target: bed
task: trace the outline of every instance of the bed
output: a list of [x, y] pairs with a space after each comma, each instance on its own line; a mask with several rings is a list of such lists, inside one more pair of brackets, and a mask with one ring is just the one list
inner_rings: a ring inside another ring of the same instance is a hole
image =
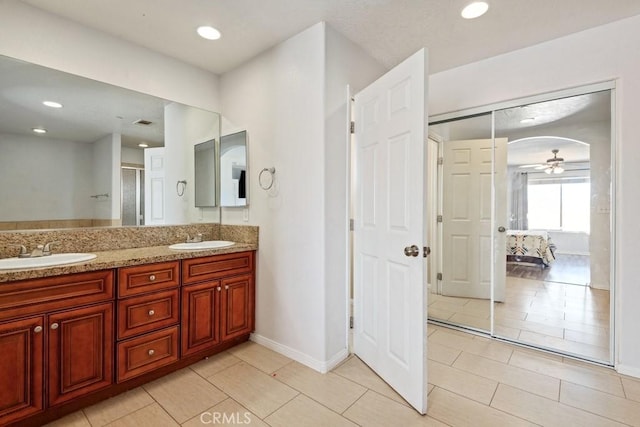
[[556, 246], [552, 243], [547, 231], [541, 230], [507, 230], [507, 262], [520, 262], [538, 264], [544, 268], [549, 266], [555, 259], [554, 251]]

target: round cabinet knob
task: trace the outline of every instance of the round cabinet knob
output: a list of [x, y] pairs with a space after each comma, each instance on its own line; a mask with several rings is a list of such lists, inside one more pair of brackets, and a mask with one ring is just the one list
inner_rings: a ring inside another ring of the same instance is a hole
[[58, 323], [54, 323], [50, 325], [50, 328], [53, 330], [58, 329], [59, 325]]
[[219, 292], [221, 291], [221, 287], [219, 285], [217, 288], [218, 293]]
[[150, 275], [149, 278], [150, 281], [154, 281], [156, 280], [156, 276], [154, 275]]
[[229, 288], [229, 286], [227, 285], [225, 285], [225, 290], [228, 290]]
[[35, 333], [39, 333], [42, 332], [43, 328], [43, 327], [39, 325], [35, 327], [34, 330]]
[[148, 311], [148, 315], [151, 316], [153, 316], [155, 313], [156, 312], [152, 309]]
[[501, 232], [502, 233], [506, 231], [506, 228], [503, 226], [499, 226], [498, 228], [498, 232]]
[[148, 352], [149, 357], [150, 356], [153, 356], [155, 353], [156, 352], [152, 349], [151, 348]]

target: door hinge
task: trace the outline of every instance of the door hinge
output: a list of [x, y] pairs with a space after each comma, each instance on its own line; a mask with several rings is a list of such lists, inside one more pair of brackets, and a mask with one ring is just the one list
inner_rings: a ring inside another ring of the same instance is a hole
[[437, 215], [437, 221], [438, 223], [442, 223], [443, 221], [443, 216], [441, 215]]
[[441, 281], [443, 278], [443, 277], [442, 273], [437, 273], [437, 280]]
[[356, 122], [352, 121], [350, 123], [350, 133], [353, 134], [355, 133], [355, 123]]
[[350, 231], [354, 231], [355, 220], [354, 219], [350, 219], [349, 222], [349, 229]]
[[350, 329], [353, 329], [354, 327], [354, 320], [353, 316], [350, 316], [349, 321], [349, 325]]
[[443, 165], [444, 161], [443, 157], [439, 157], [437, 161], [438, 166], [439, 165]]

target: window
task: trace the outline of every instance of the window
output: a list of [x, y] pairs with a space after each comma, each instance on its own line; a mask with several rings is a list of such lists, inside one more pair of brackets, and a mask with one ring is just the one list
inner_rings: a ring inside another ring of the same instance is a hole
[[553, 183], [546, 183], [542, 182], [528, 185], [528, 223], [529, 229], [543, 229], [590, 233], [590, 182], [559, 183], [555, 179]]

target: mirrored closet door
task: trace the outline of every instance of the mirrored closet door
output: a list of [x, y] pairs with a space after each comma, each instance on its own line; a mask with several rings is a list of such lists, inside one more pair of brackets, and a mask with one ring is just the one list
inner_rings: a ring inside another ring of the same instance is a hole
[[437, 198], [434, 228], [435, 256], [430, 265], [429, 319], [544, 349], [607, 364], [612, 364], [612, 246], [612, 175], [612, 89], [594, 91], [494, 109], [483, 114], [435, 121], [430, 124], [431, 139], [438, 151]]

